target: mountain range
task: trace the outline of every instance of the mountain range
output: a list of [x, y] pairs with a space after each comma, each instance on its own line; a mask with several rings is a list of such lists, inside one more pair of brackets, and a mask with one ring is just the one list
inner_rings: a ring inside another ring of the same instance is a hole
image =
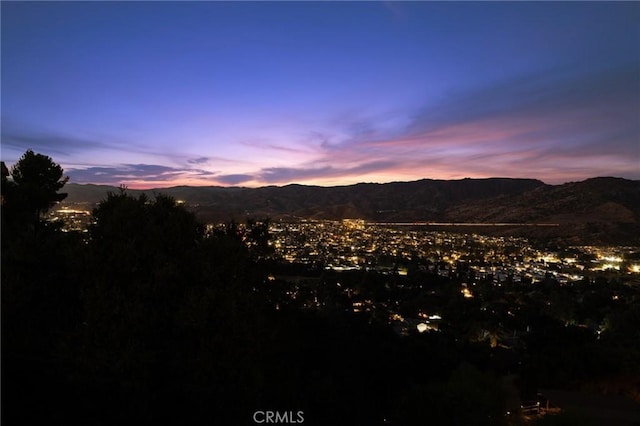
[[[231, 187], [196, 187], [182, 186], [151, 190], [127, 190], [131, 195], [163, 193], [183, 202], [204, 222], [242, 221], [247, 217], [289, 221], [304, 219], [331, 220], [355, 218], [378, 222], [405, 222], [500, 223], [513, 223], [513, 226], [491, 226], [465, 227], [465, 232], [477, 232], [559, 240], [567, 244], [607, 244], [640, 246], [640, 181], [608, 177], [601, 177], [558, 185], [549, 185], [539, 180], [502, 178], [447, 180], [424, 179], [410, 182], [366, 183], [345, 186], [325, 187], [293, 184], [280, 187], [274, 186], [255, 188]], [[118, 188], [108, 186], [69, 184], [63, 189], [69, 194], [63, 205], [84, 205], [90, 207], [106, 197], [107, 192], [117, 192]], [[531, 226], [535, 224], [549, 224], [554, 226]]]

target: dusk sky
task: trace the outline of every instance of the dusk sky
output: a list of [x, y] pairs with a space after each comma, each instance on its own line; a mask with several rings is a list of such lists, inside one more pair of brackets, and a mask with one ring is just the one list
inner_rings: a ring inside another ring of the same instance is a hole
[[134, 189], [186, 185], [263, 186], [293, 183], [335, 185], [370, 182], [497, 177], [538, 178], [551, 185], [603, 175], [640, 179], [640, 2], [481, 2], [134, 2], [1, 2], [1, 42], [2, 160], [11, 165], [29, 148], [54, 158], [75, 183], [125, 184]]

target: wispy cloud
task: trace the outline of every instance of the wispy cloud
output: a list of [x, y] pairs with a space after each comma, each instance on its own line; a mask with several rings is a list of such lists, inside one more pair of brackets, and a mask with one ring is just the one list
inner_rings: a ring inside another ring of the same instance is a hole
[[88, 139], [63, 135], [51, 132], [21, 132], [10, 128], [2, 130], [2, 143], [5, 148], [9, 148], [22, 153], [28, 149], [32, 149], [37, 152], [49, 155], [58, 155], [67, 156], [79, 152], [89, 151], [93, 149], [112, 149], [112, 146], [104, 142]]
[[462, 124], [501, 120], [508, 125], [522, 121], [535, 122], [541, 130], [545, 129], [550, 134], [569, 136], [573, 133], [598, 131], [605, 134], [623, 129], [637, 132], [640, 128], [638, 117], [640, 105], [640, 62], [635, 62], [623, 66], [591, 73], [570, 73], [563, 69], [550, 70], [495, 84], [478, 90], [455, 93], [440, 103], [428, 108], [416, 115], [410, 129], [414, 133], [427, 133]]
[[[503, 176], [540, 178], [552, 184], [601, 175], [616, 175], [636, 179], [640, 178], [639, 162], [640, 116], [640, 65], [635, 63], [628, 66], [589, 74], [571, 75], [561, 70], [533, 75], [479, 89], [456, 93], [414, 115], [411, 121], [399, 120], [397, 114], [370, 116], [354, 114], [343, 116], [337, 128], [309, 132], [307, 143], [315, 148], [315, 159], [287, 167], [266, 167], [254, 172], [232, 175], [222, 183], [254, 182], [267, 184], [297, 182], [308, 183], [325, 182], [332, 179], [355, 183], [370, 178], [391, 179], [431, 177], [446, 178]], [[374, 121], [385, 120], [396, 125], [383, 126]]]
[[253, 181], [255, 177], [253, 175], [245, 174], [229, 174], [227, 175], [219, 175], [215, 177], [216, 182], [226, 185], [238, 185], [247, 182]]
[[[494, 117], [513, 118], [525, 116], [530, 117], [550, 116], [558, 112], [567, 113], [576, 108], [598, 110], [605, 113], [605, 107], [614, 107], [618, 112], [629, 106], [638, 104], [638, 90], [640, 90], [640, 63], [634, 62], [617, 67], [590, 72], [570, 70], [566, 68], [556, 68], [520, 76], [477, 89], [454, 92], [440, 102], [428, 106], [414, 116], [413, 131], [432, 130], [441, 126], [480, 120]], [[622, 116], [629, 119], [628, 112]]]
[[285, 183], [305, 181], [312, 179], [325, 179], [335, 177], [361, 176], [399, 166], [392, 161], [381, 160], [357, 165], [349, 167], [333, 166], [329, 165], [320, 167], [279, 167], [262, 169], [256, 176], [257, 180], [267, 183]]
[[[140, 186], [164, 186], [178, 184], [262, 185], [267, 184], [344, 182], [353, 183], [365, 180], [396, 180], [426, 177], [443, 178], [505, 176], [539, 178], [552, 184], [599, 175], [612, 175], [640, 179], [640, 63], [633, 62], [626, 65], [593, 72], [570, 73], [562, 69], [548, 70], [479, 88], [455, 92], [416, 111], [395, 111], [370, 113], [353, 111], [334, 117], [326, 126], [300, 133], [281, 144], [267, 137], [261, 142], [240, 143], [249, 155], [231, 160], [202, 153], [198, 155], [153, 153], [158, 160], [166, 159], [168, 165], [141, 163], [133, 156], [130, 163], [107, 167], [93, 165], [69, 167], [68, 173], [73, 182], [110, 183], [134, 183]], [[27, 147], [51, 155], [71, 156], [80, 152], [92, 152], [96, 149], [149, 154], [154, 147], [64, 136], [50, 132], [20, 131], [2, 126], [2, 146], [24, 151]], [[221, 171], [203, 170], [214, 163]]]
[[124, 164], [117, 167], [92, 167], [81, 169], [68, 169], [68, 174], [72, 183], [92, 183], [116, 185], [123, 183], [129, 183], [138, 184], [142, 183], [157, 184], [172, 184], [191, 179], [213, 178], [215, 173], [203, 170], [195, 169], [183, 169], [151, 164]]
[[[411, 122], [403, 127], [402, 123], [393, 130], [397, 137], [383, 137], [391, 130], [377, 131], [375, 123], [345, 126], [345, 137], [330, 141], [326, 134], [320, 146], [319, 164], [331, 164], [330, 172], [357, 170], [343, 165], [368, 164], [384, 159], [389, 161], [377, 171], [400, 175], [412, 174], [417, 177], [456, 173], [474, 176], [527, 176], [561, 182], [581, 168], [583, 178], [615, 170], [630, 178], [640, 178], [640, 151], [640, 63], [634, 62], [622, 67], [606, 69], [591, 73], [571, 74], [561, 69], [531, 75], [478, 89], [455, 93], [415, 114]], [[273, 176], [286, 177], [287, 173], [277, 172]], [[271, 173], [264, 173], [265, 181], [272, 178]], [[308, 175], [294, 174], [303, 178]]]
[[253, 142], [243, 142], [242, 145], [252, 148], [268, 151], [284, 152], [288, 153], [297, 154], [306, 154], [310, 151], [304, 147], [294, 147], [275, 144], [266, 142], [267, 143]]
[[3, 148], [7, 148], [15, 152], [23, 152], [29, 149], [51, 156], [63, 157], [94, 157], [96, 152], [106, 152], [117, 153], [121, 156], [128, 155], [135, 155], [163, 157], [171, 157], [171, 155], [164, 152], [152, 143], [146, 144], [141, 143], [117, 136], [77, 136], [70, 132], [41, 129], [36, 126], [30, 126], [15, 123], [10, 120], [3, 120], [2, 133], [2, 140]]
[[209, 163], [210, 159], [209, 157], [200, 157], [196, 158], [188, 159], [187, 162], [189, 164], [205, 164]]

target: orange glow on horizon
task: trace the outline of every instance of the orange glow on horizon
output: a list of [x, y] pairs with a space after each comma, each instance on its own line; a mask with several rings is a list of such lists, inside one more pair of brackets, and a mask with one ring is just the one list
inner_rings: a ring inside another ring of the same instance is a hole
[[209, 186], [226, 187], [237, 187], [256, 188], [268, 186], [284, 186], [292, 184], [327, 187], [338, 186], [347, 186], [362, 183], [370, 183], [381, 184], [395, 182], [407, 182], [425, 179], [438, 180], [459, 180], [467, 178], [476, 179], [498, 178], [503, 176], [480, 175], [444, 172], [426, 177], [409, 173], [405, 171], [399, 171], [396, 173], [379, 173], [367, 175], [303, 179], [293, 182], [268, 182], [252, 180], [238, 184], [231, 184], [220, 182], [214, 179], [179, 179], [161, 182], [140, 180], [130, 181], [123, 181], [118, 184], [111, 185], [116, 187], [120, 185], [125, 185], [128, 189], [137, 190], [146, 190], [168, 188], [179, 186], [205, 187]]

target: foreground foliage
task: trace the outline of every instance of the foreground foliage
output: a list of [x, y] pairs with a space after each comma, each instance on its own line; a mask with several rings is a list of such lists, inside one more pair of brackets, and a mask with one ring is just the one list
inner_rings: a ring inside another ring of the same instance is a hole
[[[242, 231], [236, 223], [209, 234], [194, 216], [168, 196], [133, 197], [122, 191], [103, 200], [94, 211], [88, 238], [39, 220], [36, 226], [15, 227], [2, 234], [2, 290], [3, 424], [65, 424], [100, 425], [123, 424], [253, 424], [252, 413], [257, 410], [304, 411], [306, 424], [494, 425], [507, 424], [506, 411], [510, 396], [500, 377], [517, 372], [520, 396], [534, 395], [539, 386], [565, 386], [588, 379], [637, 375], [640, 321], [637, 300], [622, 307], [611, 302], [610, 291], [632, 300], [634, 291], [617, 283], [580, 284], [562, 288], [550, 281], [541, 284], [536, 291], [520, 294], [521, 318], [534, 325], [534, 331], [512, 349], [491, 346], [491, 338], [510, 317], [488, 317], [476, 304], [504, 297], [487, 283], [477, 290], [478, 298], [465, 301], [450, 279], [413, 271], [406, 279], [422, 282], [419, 292], [399, 308], [408, 314], [414, 310], [421, 291], [436, 292], [435, 302], [450, 321], [439, 332], [398, 336], [376, 312], [360, 316], [346, 310], [343, 298], [336, 290], [337, 282], [375, 300], [392, 300], [401, 278], [362, 272], [339, 275], [323, 272], [315, 289], [323, 308], [305, 309], [303, 294], [295, 300], [288, 296], [291, 285], [268, 276], [274, 271], [287, 269], [269, 259], [267, 221], [252, 221]], [[607, 324], [601, 339], [581, 327], [567, 325], [576, 320]], [[13, 207], [9, 198], [3, 209]], [[555, 301], [547, 310], [546, 300]]]

